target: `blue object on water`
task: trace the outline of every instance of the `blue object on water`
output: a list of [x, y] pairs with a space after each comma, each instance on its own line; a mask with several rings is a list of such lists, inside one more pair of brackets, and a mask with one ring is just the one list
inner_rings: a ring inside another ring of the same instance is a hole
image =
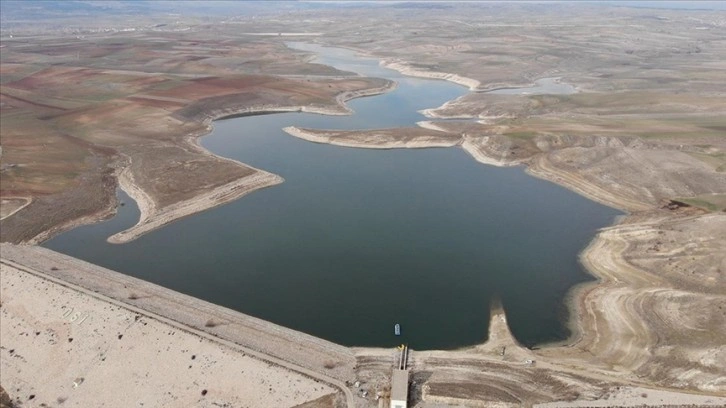
[[394, 332], [396, 336], [399, 336], [400, 334], [400, 324], [395, 324], [394, 328]]

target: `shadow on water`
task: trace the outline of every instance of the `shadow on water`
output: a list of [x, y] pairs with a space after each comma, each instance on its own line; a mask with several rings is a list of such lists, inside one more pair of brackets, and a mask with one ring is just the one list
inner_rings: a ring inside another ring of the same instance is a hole
[[[598, 229], [611, 223], [618, 212], [590, 201], [563, 188], [526, 175], [521, 168], [496, 168], [477, 163], [461, 149], [377, 150], [356, 149], [311, 143], [286, 135], [280, 128], [290, 125], [317, 128], [353, 129], [410, 126], [423, 119], [417, 110], [434, 107], [466, 93], [465, 89], [447, 82], [403, 77], [379, 66], [375, 60], [357, 57], [350, 51], [311, 46], [321, 60], [342, 69], [355, 68], [359, 73], [395, 79], [400, 84], [395, 91], [379, 96], [355, 100], [349, 104], [357, 114], [343, 117], [296, 113], [247, 116], [215, 122], [214, 133], [202, 139], [202, 145], [213, 152], [283, 176], [286, 183], [254, 193], [232, 203], [178, 221], [124, 245], [109, 245], [104, 239], [138, 220], [138, 211], [123, 191], [118, 193], [125, 203], [116, 218], [99, 224], [77, 228], [48, 241], [45, 246], [208, 301], [346, 345], [390, 347], [405, 342], [417, 349], [450, 349], [479, 343], [486, 340], [490, 301], [495, 295], [502, 299], [514, 335], [525, 345], [561, 340], [569, 335], [563, 321], [563, 299], [571, 286], [588, 280], [576, 258]], [[394, 323], [401, 323], [401, 337], [393, 334]]]

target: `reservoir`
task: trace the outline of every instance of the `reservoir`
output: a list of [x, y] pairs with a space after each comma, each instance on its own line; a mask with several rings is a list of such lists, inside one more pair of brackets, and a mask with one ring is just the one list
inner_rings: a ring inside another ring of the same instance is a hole
[[[367, 150], [311, 143], [288, 135], [280, 129], [287, 126], [333, 129], [363, 129], [408, 126], [425, 119], [417, 110], [436, 107], [467, 92], [465, 88], [443, 81], [409, 78], [379, 66], [377, 60], [360, 57], [349, 51], [295, 43], [290, 46], [318, 53], [320, 62], [364, 75], [393, 79], [399, 86], [388, 94], [349, 101], [355, 115], [338, 117], [301, 113], [259, 115], [217, 121], [213, 132], [202, 139], [202, 145], [213, 152], [282, 176], [285, 183], [253, 193], [236, 201], [181, 220], [122, 245], [108, 244], [105, 238], [136, 223], [139, 213], [133, 201], [120, 190], [119, 198], [124, 204], [112, 220], [78, 228], [47, 241], [43, 246], [251, 315], [345, 345], [391, 347], [406, 341], [414, 349], [453, 349], [486, 341], [490, 301], [501, 298], [514, 336], [527, 346], [567, 339], [565, 296], [572, 286], [592, 279], [578, 263], [578, 256], [598, 230], [612, 223], [619, 213], [558, 186], [527, 175], [522, 168], [498, 168], [478, 163], [460, 148]], [[394, 336], [395, 323], [400, 323], [401, 336]]]

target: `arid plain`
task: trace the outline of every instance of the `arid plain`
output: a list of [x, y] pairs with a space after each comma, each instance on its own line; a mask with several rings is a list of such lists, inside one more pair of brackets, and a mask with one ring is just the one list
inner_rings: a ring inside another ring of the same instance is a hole
[[[486, 165], [525, 165], [530, 174], [562, 185], [592, 199], [627, 212], [615, 225], [600, 232], [581, 255], [582, 263], [599, 281], [574, 289], [569, 298], [574, 336], [569, 341], [532, 350], [520, 347], [508, 332], [503, 312], [495, 307], [488, 343], [457, 351], [414, 351], [411, 355], [414, 406], [522, 406], [725, 405], [726, 398], [726, 135], [726, 12], [652, 9], [562, 4], [402, 4], [389, 6], [267, 10], [255, 16], [197, 18], [166, 16], [132, 25], [122, 18], [76, 19], [52, 25], [3, 22], [0, 75], [2, 240], [2, 385], [15, 403], [79, 406], [97, 400], [119, 400], [102, 382], [126, 372], [122, 386], [134, 388], [134, 377], [151, 376], [148, 398], [163, 406], [344, 406], [376, 406], [375, 394], [385, 397], [395, 350], [345, 348], [176, 294], [33, 246], [62, 231], [113, 215], [116, 207], [115, 189], [119, 184], [139, 205], [143, 215], [138, 225], [111, 238], [121, 243], [173, 221], [284, 181], [278, 175], [210, 154], [196, 143], [217, 117], [258, 112], [299, 110], [346, 115], [345, 100], [386, 91], [395, 83], [361, 77], [311, 62], [311, 55], [284, 46], [290, 38], [349, 48], [381, 59], [385, 65], [409, 75], [450, 80], [471, 88], [467, 95], [425, 112], [430, 119], [416, 128], [358, 132], [289, 128], [289, 134], [316, 142], [368, 148], [460, 147]], [[72, 386], [79, 373], [99, 363], [92, 358], [69, 364], [58, 359], [59, 348], [58, 332], [74, 340], [65, 352], [91, 353], [76, 341], [93, 332], [94, 345], [113, 357], [127, 346], [100, 332], [110, 322], [137, 331], [123, 340], [146, 345], [154, 334], [179, 330], [183, 337], [155, 336], [156, 347], [109, 361], [119, 368], [95, 369], [100, 382]], [[250, 385], [248, 393], [264, 397], [241, 399], [234, 392], [235, 381], [222, 382], [205, 397], [157, 367], [171, 348], [183, 350], [196, 338], [211, 363], [185, 378], [191, 385], [219, 374]], [[579, 91], [570, 95], [500, 95], [487, 90], [528, 85], [541, 78], [558, 78]], [[69, 296], [100, 317], [81, 326], [55, 309], [70, 306]], [[213, 365], [231, 352], [248, 373]], [[36, 380], [52, 359], [59, 383]], [[261, 378], [286, 384], [289, 394], [268, 391]], [[354, 382], [362, 381], [369, 393], [365, 399]], [[149, 329], [137, 327], [140, 320], [152, 322]]]

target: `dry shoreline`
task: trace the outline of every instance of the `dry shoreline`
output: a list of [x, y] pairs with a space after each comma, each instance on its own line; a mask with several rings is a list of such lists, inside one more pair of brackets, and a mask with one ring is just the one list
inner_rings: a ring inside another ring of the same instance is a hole
[[[118, 179], [119, 185], [137, 204], [141, 214], [137, 224], [108, 238], [109, 243], [119, 244], [131, 241], [143, 235], [181, 218], [233, 201], [257, 190], [279, 184], [285, 181], [282, 177], [212, 153], [201, 146], [199, 140], [213, 131], [213, 121], [240, 114], [262, 114], [272, 112], [302, 112], [326, 115], [348, 115], [353, 113], [345, 104], [348, 100], [380, 94], [396, 88], [395, 82], [389, 81], [385, 86], [355, 91], [344, 92], [336, 96], [336, 106], [257, 106], [220, 110], [209, 112], [203, 122], [204, 130], [200, 132], [189, 134], [184, 141], [197, 152], [218, 160], [226, 161], [252, 169], [255, 173], [232, 182], [215, 188], [201, 195], [158, 209], [154, 199], [137, 186], [128, 165], [119, 172]], [[34, 244], [41, 241], [33, 239]]]
[[0, 215], [0, 220], [7, 218], [11, 216], [21, 210], [32, 202], [32, 197], [19, 197], [7, 196], [2, 199], [2, 205], [10, 205], [10, 202], [17, 201], [21, 201], [22, 203], [18, 205], [14, 205], [12, 209], [5, 214]]
[[[384, 130], [375, 130], [363, 132], [354, 131], [350, 132], [346, 131], [314, 131], [293, 126], [283, 128], [283, 130], [290, 135], [310, 142], [357, 148], [382, 149], [405, 148], [417, 148], [450, 147], [455, 146], [460, 142], [456, 139], [446, 138], [437, 138], [435, 134], [413, 136], [410, 140], [398, 140], [387, 135]], [[340, 135], [354, 135], [360, 137], [343, 139]]]
[[[3, 140], [11, 154], [3, 157], [3, 192], [17, 196], [32, 195], [33, 203], [2, 223], [4, 239], [15, 242], [40, 242], [75, 226], [115, 216], [118, 187], [128, 190], [142, 212], [140, 223], [122, 235], [122, 241], [278, 182], [277, 176], [211, 153], [201, 146], [201, 137], [212, 131], [214, 120], [239, 112], [303, 111], [335, 115], [348, 114], [345, 90], [379, 87], [382, 81], [351, 77], [339, 69], [309, 64], [309, 59], [285, 49], [286, 35], [351, 49], [405, 75], [448, 81], [469, 88], [467, 95], [424, 110], [418, 130], [346, 132], [293, 129], [299, 138], [342, 146], [378, 149], [460, 146], [479, 163], [500, 166], [524, 165], [524, 172], [626, 213], [584, 239], [578, 261], [596, 280], [572, 287], [561, 305], [568, 308], [571, 338], [532, 349], [521, 347], [509, 332], [505, 311], [492, 306], [488, 342], [454, 351], [411, 351], [411, 406], [573, 407], [726, 407], [726, 160], [724, 96], [726, 92], [726, 13], [710, 10], [633, 9], [625, 7], [453, 6], [396, 4], [389, 8], [291, 8], [199, 19], [183, 13], [126, 19], [39, 13], [38, 25], [10, 18], [14, 38], [3, 42]], [[355, 408], [385, 406], [397, 350], [343, 347], [122, 275], [40, 247], [0, 245], [0, 374], [0, 394], [7, 390], [18, 406], [109, 406]], [[562, 77], [583, 92], [573, 97], [487, 95], [496, 89], [531, 87], [542, 77]], [[50, 185], [65, 188], [66, 194], [42, 195]], [[360, 381], [369, 394], [365, 401], [350, 381]], [[73, 320], [74, 312], [91, 312], [85, 321]], [[20, 200], [2, 208], [9, 213]]]
[[[364, 49], [353, 47], [343, 44], [337, 44], [336, 47], [350, 50], [370, 58], [379, 60], [379, 65], [398, 72], [404, 75], [415, 77], [448, 81], [467, 88], [471, 91], [479, 91], [481, 82], [475, 79], [466, 77], [456, 74], [444, 72], [435, 72], [419, 70], [412, 67], [408, 62], [400, 60], [386, 60]], [[318, 40], [316, 43], [323, 45]]]
[[471, 116], [467, 114], [455, 115], [444, 115], [438, 112], [456, 103], [456, 100], [460, 98], [448, 101], [444, 103], [438, 107], [425, 109], [418, 111], [420, 113], [428, 118], [435, 119], [471, 119]]
[[481, 84], [480, 81], [455, 74], [442, 72], [436, 72], [417, 70], [404, 62], [398, 61], [391, 61], [383, 59], [380, 63], [381, 66], [397, 71], [405, 75], [416, 77], [449, 81], [468, 88], [471, 92], [477, 90]]

